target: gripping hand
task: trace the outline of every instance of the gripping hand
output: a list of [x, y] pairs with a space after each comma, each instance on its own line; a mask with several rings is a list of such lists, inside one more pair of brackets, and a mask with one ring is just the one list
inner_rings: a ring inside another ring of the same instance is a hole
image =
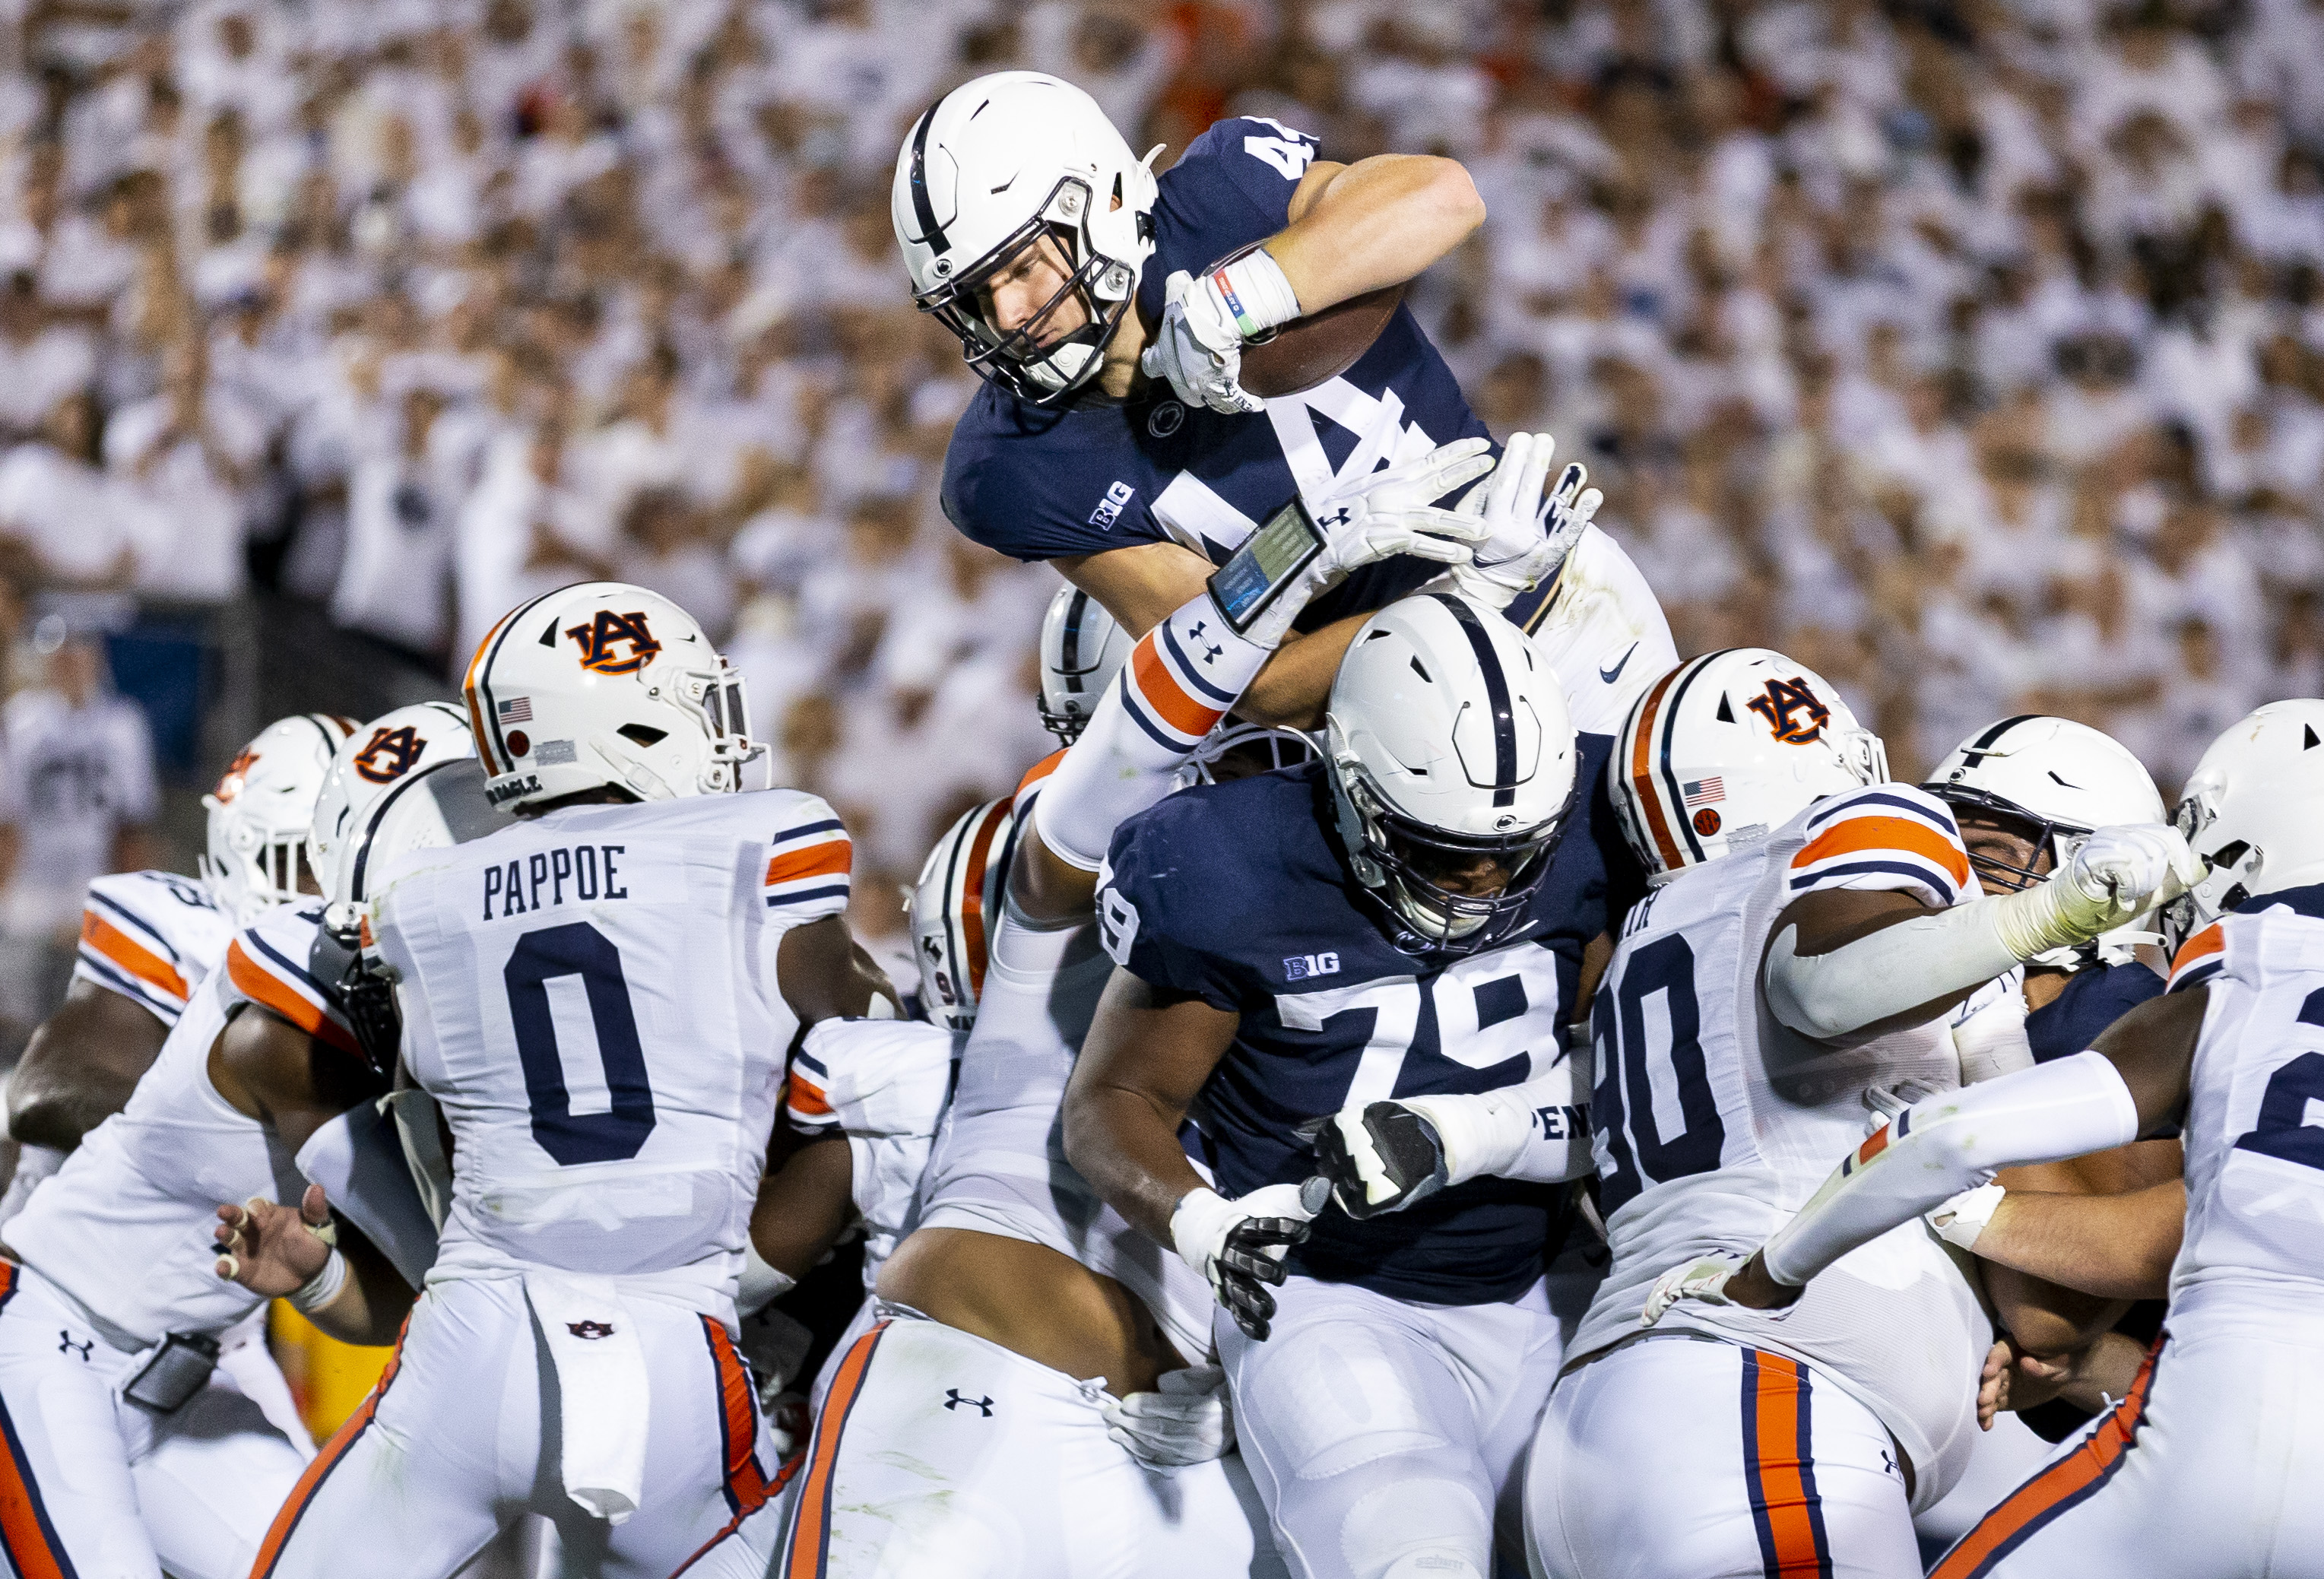
[[1268, 1288], [1283, 1284], [1283, 1262], [1290, 1248], [1308, 1237], [1308, 1223], [1322, 1203], [1311, 1208], [1304, 1199], [1301, 1185], [1268, 1186], [1231, 1201], [1206, 1187], [1194, 1189], [1180, 1199], [1171, 1221], [1172, 1241], [1182, 1259], [1211, 1285], [1215, 1297], [1247, 1336], [1260, 1342], [1268, 1337], [1276, 1303]]
[[2183, 894], [2203, 877], [2206, 868], [2175, 827], [2156, 823], [2101, 827], [2091, 834], [2054, 876], [2014, 896], [1997, 896], [2007, 911], [2001, 941], [2023, 960], [2047, 949], [2088, 941]]
[[1602, 503], [1602, 493], [1587, 485], [1587, 469], [1577, 462], [1564, 467], [1554, 488], [1547, 487], [1555, 442], [1550, 434], [1513, 434], [1489, 482], [1461, 502], [1460, 512], [1481, 521], [1488, 529], [1469, 566], [1454, 573], [1462, 591], [1492, 607], [1505, 608], [1517, 595], [1554, 577]]
[[1314, 1140], [1320, 1176], [1329, 1181], [1341, 1207], [1352, 1218], [1364, 1220], [1399, 1210], [1432, 1195], [1449, 1182], [1444, 1150], [1437, 1131], [1428, 1119], [1406, 1103], [1380, 1100], [1359, 1107], [1351, 1105], [1324, 1122]]

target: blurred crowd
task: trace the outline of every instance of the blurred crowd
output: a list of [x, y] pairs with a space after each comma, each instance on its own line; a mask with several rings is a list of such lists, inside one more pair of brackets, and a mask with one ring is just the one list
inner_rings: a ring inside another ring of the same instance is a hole
[[651, 585], [695, 610], [745, 669], [777, 776], [833, 799], [855, 829], [871, 934], [945, 818], [1010, 784], [1044, 746], [1030, 705], [1033, 633], [1055, 576], [973, 548], [944, 522], [936, 491], [949, 427], [973, 387], [952, 338], [912, 310], [889, 225], [889, 172], [909, 120], [954, 81], [1010, 65], [1051, 69], [1091, 89], [1136, 145], [1183, 146], [1220, 115], [1264, 114], [1322, 135], [1325, 158], [1438, 151], [1469, 163], [1492, 216], [1411, 298], [1495, 432], [1545, 427], [1593, 466], [1615, 531], [1664, 597], [1683, 649], [1778, 644], [1842, 685], [1909, 775], [1976, 725], [2015, 708], [2061, 712], [2115, 730], [2172, 787], [2212, 734], [2261, 698], [2324, 689], [2324, 0], [1174, 0], [1167, 5], [971, 0], [16, 0], [0, 37], [0, 570], [16, 594], [107, 586], [175, 604], [232, 600], [254, 581], [325, 605], [351, 636], [452, 675], [494, 616], [530, 593], [601, 574]]

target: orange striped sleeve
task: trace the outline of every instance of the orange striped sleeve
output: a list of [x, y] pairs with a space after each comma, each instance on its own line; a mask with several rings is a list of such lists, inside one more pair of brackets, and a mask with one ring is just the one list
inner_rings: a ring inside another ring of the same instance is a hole
[[252, 961], [237, 938], [229, 947], [227, 960], [228, 978], [238, 992], [310, 1035], [346, 1052], [355, 1054], [358, 1049], [351, 1032], [314, 1004]]
[[830, 1118], [832, 1111], [825, 1093], [794, 1070], [787, 1078], [785, 1100], [788, 1106], [796, 1113], [812, 1119]]
[[1869, 816], [1840, 819], [1794, 854], [1790, 868], [1796, 873], [1838, 856], [1893, 850], [1925, 860], [1950, 876], [1957, 889], [1967, 887], [1970, 875], [1969, 862], [1960, 846], [1927, 825], [1904, 817]]
[[1029, 787], [1039, 782], [1054, 773], [1066, 754], [1065, 748], [1060, 748], [1041, 760], [1026, 772], [1017, 784], [1014, 794], [1019, 796]]
[[1206, 734], [1223, 715], [1222, 710], [1207, 707], [1190, 696], [1163, 661], [1151, 633], [1134, 649], [1130, 663], [1139, 696], [1168, 725], [1181, 734], [1198, 738]]
[[84, 910], [80, 941], [128, 974], [181, 1002], [189, 996], [189, 989], [179, 972], [170, 964], [90, 910]]
[[2224, 931], [2220, 922], [2216, 920], [2187, 939], [2172, 960], [2170, 973], [2171, 983], [2175, 986], [2207, 962], [2218, 962], [2224, 952]]
[[763, 882], [769, 885], [816, 876], [846, 875], [852, 868], [852, 843], [843, 835], [824, 843], [775, 855], [770, 861]]

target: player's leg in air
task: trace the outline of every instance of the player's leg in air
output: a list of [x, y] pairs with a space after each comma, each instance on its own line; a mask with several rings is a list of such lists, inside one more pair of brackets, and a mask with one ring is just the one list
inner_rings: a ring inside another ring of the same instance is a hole
[[[1243, 1447], [1286, 1565], [1301, 1576], [1486, 1575], [1518, 1557], [1517, 1468], [1560, 1360], [1565, 1330], [1544, 1271], [1568, 1220], [1566, 1181], [1589, 1167], [1583, 1092], [1566, 1047], [1586, 947], [1606, 931], [1607, 843], [1626, 862], [1595, 784], [1613, 743], [1571, 728], [1557, 679], [1517, 630], [1450, 590], [1406, 599], [1372, 616], [1351, 646], [1332, 693], [1326, 762], [1185, 792], [1129, 821], [1114, 842], [1098, 913], [1115, 968], [1065, 1101], [1065, 1150], [1110, 1205], [1204, 1279], [1222, 1308], [1213, 1318]], [[1399, 1150], [1448, 1101], [1475, 1120], [1433, 1165], [1394, 1182], [1379, 1163], [1344, 1180], [1336, 1206], [1315, 1180], [1316, 1151]], [[1200, 1113], [1209, 1177], [1189, 1162], [1176, 1131], [1188, 1111]]]

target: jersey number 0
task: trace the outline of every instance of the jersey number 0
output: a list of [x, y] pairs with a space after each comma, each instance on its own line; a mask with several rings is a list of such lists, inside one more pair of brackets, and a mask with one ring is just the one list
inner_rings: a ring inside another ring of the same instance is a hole
[[[632, 1002], [617, 946], [590, 923], [578, 922], [530, 931], [520, 937], [503, 971], [513, 1029], [528, 1095], [532, 1135], [560, 1166], [631, 1159], [640, 1151], [656, 1123], [653, 1098]], [[611, 1103], [606, 1113], [572, 1114], [548, 990], [549, 981], [570, 974], [582, 979]]]

